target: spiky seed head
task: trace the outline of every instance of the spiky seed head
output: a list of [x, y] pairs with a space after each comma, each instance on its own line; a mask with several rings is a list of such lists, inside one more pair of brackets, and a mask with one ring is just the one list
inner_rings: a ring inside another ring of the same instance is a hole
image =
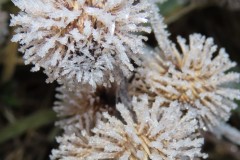
[[91, 130], [97, 123], [102, 117], [102, 112], [109, 112], [109, 114], [113, 114], [117, 111], [115, 110], [116, 98], [116, 85], [112, 83], [111, 88], [101, 87], [97, 87], [96, 91], [89, 85], [82, 85], [81, 87], [77, 87], [73, 90], [69, 90], [68, 86], [62, 86], [57, 88], [56, 100], [53, 108], [54, 110], [60, 118], [60, 120], [56, 122], [56, 125], [64, 129], [65, 134], [74, 134], [72, 133], [80, 134], [82, 130], [86, 130], [87, 134], [91, 134]]
[[52, 151], [51, 160], [60, 159], [84, 159], [88, 160], [95, 159], [108, 159], [131, 160], [146, 160], [150, 159], [154, 160], [167, 159], [173, 159], [173, 160], [198, 157], [206, 158], [206, 154], [201, 153], [201, 147], [203, 143], [203, 138], [200, 138], [196, 130], [198, 127], [198, 123], [193, 112], [189, 112], [185, 114], [182, 113], [178, 102], [171, 102], [170, 107], [163, 107], [166, 102], [163, 98], [157, 97], [155, 102], [150, 106], [146, 94], [138, 97], [134, 97], [132, 103], [132, 109], [129, 109], [121, 103], [116, 106], [121, 115], [121, 120], [116, 117], [111, 116], [107, 113], [102, 114], [105, 119], [100, 121], [96, 127], [92, 130], [94, 134], [93, 136], [86, 135], [85, 131], [82, 135], [76, 136], [75, 134], [71, 135], [66, 135], [57, 139], [60, 144], [59, 149]]
[[126, 77], [133, 69], [130, 59], [134, 54], [141, 53], [141, 49], [143, 45], [142, 40], [147, 38], [133, 32], [150, 32], [150, 28], [140, 24], [147, 23], [148, 11], [148, 1], [123, 0], [38, 0], [34, 1], [30, 0], [12, 0], [15, 5], [22, 10], [18, 15], [12, 15], [11, 26], [18, 26], [16, 33], [12, 39], [12, 41], [21, 43], [20, 51], [24, 53], [24, 59], [26, 64], [34, 64], [33, 72], [43, 68], [49, 79], [46, 81], [51, 82], [57, 79], [59, 83], [63, 83], [67, 81], [74, 81], [75, 84], [80, 83], [89, 84], [95, 87], [99, 85], [114, 81], [114, 72], [115, 68], [120, 68]]
[[235, 72], [229, 71], [232, 68], [236, 66], [236, 63], [231, 61], [228, 55], [222, 47], [217, 54], [217, 47], [213, 42], [213, 38], [207, 38], [199, 34], [194, 34], [189, 36], [189, 45], [186, 44], [186, 40], [180, 37], [177, 38], [180, 49], [178, 49], [173, 43], [171, 46], [171, 54], [167, 54], [159, 51], [153, 51], [148, 53], [144, 58], [145, 63], [141, 69], [139, 70], [130, 86], [130, 91], [134, 94], [149, 93], [152, 97], [157, 96], [162, 96], [170, 101], [174, 101], [176, 100], [182, 103], [190, 104], [191, 107], [186, 110], [196, 110], [198, 113], [202, 128], [205, 126], [211, 130], [211, 127], [218, 124], [219, 122], [228, 120], [232, 109], [236, 109], [237, 105], [234, 101], [236, 99], [240, 100], [240, 91], [231, 87], [232, 84], [239, 83], [240, 74]]

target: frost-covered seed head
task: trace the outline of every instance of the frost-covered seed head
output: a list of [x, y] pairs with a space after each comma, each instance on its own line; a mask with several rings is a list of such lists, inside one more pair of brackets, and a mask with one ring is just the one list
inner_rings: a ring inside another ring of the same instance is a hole
[[55, 125], [59, 126], [65, 130], [65, 134], [71, 134], [73, 133], [80, 134], [81, 130], [86, 130], [90, 134], [91, 134], [90, 130], [95, 126], [98, 121], [102, 116], [102, 112], [108, 112], [112, 115], [115, 111], [115, 99], [116, 101], [115, 94], [115, 85], [112, 85], [112, 88], [97, 87], [97, 89], [93, 91], [92, 87], [89, 85], [82, 85], [82, 86], [75, 89], [76, 90], [69, 91], [68, 87], [64, 86], [57, 88], [58, 93], [56, 94], [56, 98], [58, 99], [55, 103], [54, 110], [61, 119]]
[[34, 64], [33, 71], [37, 71], [42, 67], [48, 76], [48, 81], [50, 82], [57, 79], [59, 83], [63, 83], [67, 81], [73, 81], [76, 83], [86, 83], [96, 87], [96, 85], [114, 81], [114, 68], [120, 68], [125, 76], [129, 75], [129, 71], [134, 70], [129, 58], [140, 52], [143, 45], [142, 40], [147, 38], [133, 32], [150, 32], [150, 28], [140, 25], [147, 22], [148, 14], [148, 5], [147, 1], [125, 0], [34, 0], [12, 0], [14, 4], [22, 10], [17, 16], [12, 15], [11, 26], [18, 26], [16, 33], [12, 40], [21, 44], [20, 51], [24, 53], [24, 59], [26, 64]]
[[94, 136], [84, 135], [65, 135], [57, 139], [60, 144], [59, 149], [52, 151], [51, 160], [60, 159], [68, 159], [77, 160], [82, 159], [86, 160], [101, 159], [137, 160], [165, 160], [172, 159], [174, 160], [198, 157], [207, 158], [206, 154], [201, 153], [201, 147], [203, 143], [203, 138], [199, 138], [199, 134], [195, 132], [198, 127], [198, 123], [193, 112], [188, 112], [187, 114], [183, 114], [180, 109], [179, 103], [175, 102], [171, 102], [170, 107], [164, 108], [165, 100], [159, 97], [157, 97], [155, 102], [150, 106], [148, 102], [148, 97], [144, 95], [138, 97], [134, 97], [132, 103], [132, 112], [122, 104], [118, 104], [115, 108], [121, 113], [122, 121], [115, 117], [111, 116], [107, 113], [102, 114], [106, 120], [101, 120], [93, 130]]
[[206, 125], [210, 129], [212, 125], [216, 125], [221, 121], [225, 121], [229, 118], [232, 109], [234, 109], [238, 106], [234, 102], [235, 99], [240, 99], [240, 91], [237, 89], [231, 88], [231, 83], [238, 83], [239, 81], [240, 74], [228, 70], [236, 66], [236, 62], [231, 62], [228, 55], [223, 48], [219, 50], [218, 54], [215, 54], [218, 48], [213, 43], [213, 38], [206, 38], [199, 34], [192, 34], [189, 39], [189, 45], [186, 44], [186, 40], [178, 36], [178, 42], [181, 50], [178, 50], [175, 45], [172, 45], [172, 55], [158, 52], [150, 53], [144, 57], [145, 63], [143, 68], [139, 70], [139, 72], [131, 85], [131, 89], [132, 94], [140, 93], [148, 93], [152, 96], [162, 96], [170, 101], [176, 101], [189, 104], [193, 107], [187, 108], [190, 110], [197, 110], [202, 126]]

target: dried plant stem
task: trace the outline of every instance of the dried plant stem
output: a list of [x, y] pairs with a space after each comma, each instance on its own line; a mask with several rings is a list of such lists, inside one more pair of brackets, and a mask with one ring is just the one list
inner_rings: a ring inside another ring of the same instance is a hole
[[166, 17], [164, 21], [167, 25], [168, 23], [168, 25], [173, 23], [182, 17], [183, 17], [191, 12], [195, 10], [204, 8], [208, 7], [212, 5], [212, 3], [203, 3], [199, 4], [193, 3], [185, 7], [183, 7], [179, 10], [176, 11], [171, 14], [172, 15], [166, 16]]

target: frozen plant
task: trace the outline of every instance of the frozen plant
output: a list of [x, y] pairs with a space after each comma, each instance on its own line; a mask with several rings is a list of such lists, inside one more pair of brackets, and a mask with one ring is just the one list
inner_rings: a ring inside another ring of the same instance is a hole
[[[223, 48], [217, 51], [217, 46], [213, 44], [213, 39], [197, 34], [190, 35], [188, 45], [184, 38], [178, 37], [175, 45], [169, 38], [169, 33], [158, 8], [157, 4], [162, 3], [167, 0], [34, 0], [11, 0], [21, 11], [16, 15], [11, 15], [11, 25], [16, 27], [15, 34], [12, 39], [13, 42], [19, 42], [25, 63], [34, 65], [33, 71], [43, 70], [48, 76], [47, 82], [57, 81], [61, 86], [57, 90], [56, 101], [53, 109], [61, 119], [55, 123], [64, 130], [63, 136], [57, 138], [60, 148], [52, 150], [51, 159], [84, 160], [106, 159], [133, 160], [192, 160], [196, 158], [204, 158], [208, 156], [200, 151], [204, 142], [199, 132], [199, 128], [206, 128], [212, 131], [220, 131], [219, 136], [223, 135], [225, 130], [231, 130], [230, 136], [234, 139], [239, 138], [239, 132], [223, 123], [227, 121], [231, 113], [238, 105], [233, 100], [240, 100], [240, 91], [231, 87], [231, 83], [239, 83], [240, 74], [228, 71], [237, 65], [231, 61]], [[145, 48], [143, 41], [147, 39], [143, 34], [151, 31], [150, 27], [143, 23], [149, 23], [152, 28], [159, 48], [155, 50]], [[139, 67], [135, 76], [128, 79], [134, 69], [135, 64]], [[133, 100], [129, 102], [128, 91]], [[131, 81], [127, 90], [126, 83]]]
[[62, 86], [57, 88], [57, 92], [56, 97], [58, 99], [55, 103], [54, 110], [57, 114], [60, 120], [56, 122], [56, 125], [64, 129], [64, 134], [74, 134], [72, 133], [80, 134], [82, 130], [86, 130], [88, 134], [91, 134], [91, 129], [96, 125], [98, 121], [102, 116], [102, 112], [108, 112], [112, 115], [115, 111], [115, 106], [116, 96], [115, 98], [116, 90], [114, 83], [111, 88], [99, 87], [94, 91], [90, 85], [83, 85], [74, 89], [75, 90], [71, 90], [66, 86]]
[[170, 54], [157, 50], [152, 53], [145, 56], [143, 68], [139, 69], [139, 70], [130, 86], [130, 92], [133, 94], [137, 94], [148, 93], [154, 99], [155, 96], [162, 96], [170, 101], [174, 101], [176, 100], [184, 104], [189, 104], [187, 110], [194, 110], [198, 115], [202, 127], [206, 127], [211, 130], [213, 126], [216, 126], [223, 121], [227, 121], [231, 114], [231, 110], [236, 108], [237, 104], [233, 100], [240, 100], [240, 90], [229, 87], [229, 84], [234, 83], [238, 83], [239, 81], [240, 74], [235, 72], [229, 71], [232, 68], [236, 66], [236, 63], [231, 61], [228, 55], [222, 47], [216, 55], [217, 47], [213, 42], [213, 38], [207, 38], [199, 34], [194, 34], [189, 36], [189, 45], [186, 44], [186, 40], [180, 37], [177, 38], [180, 49], [178, 49], [173, 43], [171, 46], [171, 54]]
[[52, 155], [49, 157], [53, 160], [58, 159], [65, 159], [78, 160], [82, 159], [87, 160], [99, 159], [140, 160], [146, 160], [150, 159], [155, 160], [166, 160], [170, 159], [174, 160], [181, 159], [192, 159], [195, 157], [200, 157], [207, 158], [206, 154], [201, 153], [201, 147], [203, 143], [203, 138], [199, 138], [199, 135], [196, 131], [198, 127], [198, 123], [195, 117], [194, 113], [190, 112], [183, 114], [180, 109], [181, 104], [175, 101], [171, 102], [170, 106], [165, 109], [164, 105], [166, 102], [163, 98], [157, 97], [155, 102], [151, 105], [149, 105], [148, 96], [142, 94], [141, 96], [133, 98], [131, 111], [122, 104], [117, 104], [116, 108], [120, 113], [122, 118], [121, 120], [116, 117], [111, 116], [107, 113], [102, 114], [105, 119], [102, 119], [92, 131], [95, 135], [89, 136], [84, 130], [80, 136], [75, 134], [69, 135], [63, 135], [62, 137], [58, 137], [57, 140], [60, 144], [59, 148], [52, 151]]
[[167, 26], [164, 22], [164, 18], [162, 16], [159, 12], [160, 12], [159, 7], [158, 8], [157, 4], [165, 2], [165, 0], [148, 0], [150, 4], [151, 11], [150, 22], [153, 29], [154, 34], [157, 41], [160, 49], [169, 54], [171, 54], [171, 47], [170, 49], [171, 41], [169, 39], [169, 32], [167, 30]]
[[96, 87], [96, 85], [106, 85], [110, 82], [113, 82], [115, 77], [114, 73], [115, 68], [120, 68], [125, 76], [128, 76], [130, 72], [134, 69], [130, 61], [136, 54], [142, 53], [141, 49], [143, 45], [142, 40], [146, 40], [146, 37], [134, 33], [137, 32], [150, 32], [150, 28], [141, 24], [147, 23], [149, 6], [148, 2], [143, 0], [138, 1], [134, 0], [38, 0], [34, 1], [30, 0], [12, 0], [15, 5], [20, 8], [21, 12], [17, 15], [12, 15], [11, 26], [17, 26], [16, 33], [12, 41], [21, 43], [20, 51], [24, 53], [24, 59], [26, 64], [34, 64], [33, 71], [37, 71], [42, 67], [44, 71], [49, 77], [47, 81], [51, 82], [55, 80], [62, 84], [68, 81], [74, 81], [74, 83], [85, 83]]

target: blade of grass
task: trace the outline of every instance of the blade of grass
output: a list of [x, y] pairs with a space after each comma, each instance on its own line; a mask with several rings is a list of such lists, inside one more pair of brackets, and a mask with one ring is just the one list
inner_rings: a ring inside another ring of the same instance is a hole
[[179, 2], [179, 0], [169, 0], [164, 3], [160, 5], [159, 4], [160, 12], [163, 16], [164, 16], [166, 25], [167, 24], [170, 24], [176, 21], [187, 14], [194, 10], [204, 8], [209, 6], [213, 4], [211, 3], [204, 3], [194, 4], [196, 3], [188, 4]]
[[5, 55], [4, 60], [4, 67], [1, 80], [2, 83], [8, 82], [12, 77], [15, 71], [15, 70], [17, 63], [18, 59], [17, 52], [17, 47], [18, 47], [17, 43], [15, 43], [9, 42], [8, 46], [6, 48], [4, 55]]
[[18, 136], [29, 130], [34, 129], [36, 129], [53, 122], [56, 120], [56, 116], [54, 112], [50, 109], [46, 110], [42, 110], [38, 111], [30, 116], [17, 121], [14, 123], [0, 130], [0, 144], [5, 142], [10, 139]]

